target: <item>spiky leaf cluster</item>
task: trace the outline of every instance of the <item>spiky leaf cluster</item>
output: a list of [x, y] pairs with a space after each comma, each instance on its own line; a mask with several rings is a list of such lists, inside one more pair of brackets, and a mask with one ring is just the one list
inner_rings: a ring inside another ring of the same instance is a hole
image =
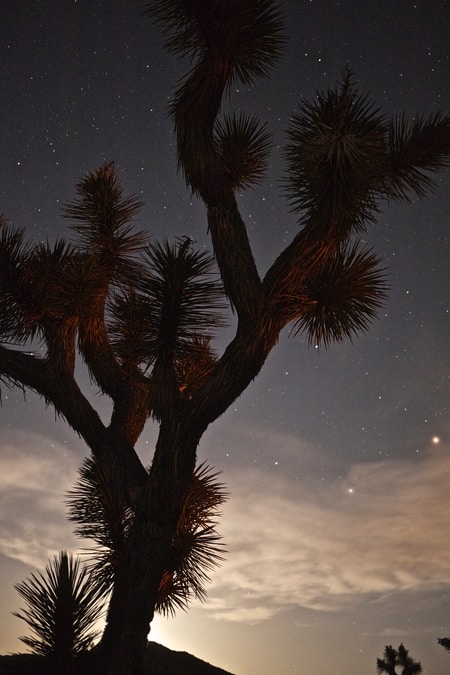
[[189, 56], [195, 60], [204, 58], [206, 54], [226, 64], [229, 75], [229, 85], [236, 79], [245, 84], [251, 84], [258, 78], [267, 76], [282, 54], [285, 42], [284, 29], [284, 21], [277, 5], [269, 0], [190, 0], [154, 0], [146, 4], [146, 11], [161, 25], [165, 40], [165, 47], [172, 53]]
[[180, 359], [197, 355], [200, 344], [197, 337], [209, 338], [213, 330], [224, 324], [220, 313], [224, 307], [222, 287], [213, 276], [214, 261], [207, 253], [193, 250], [189, 239], [184, 239], [173, 244], [156, 242], [149, 245], [145, 252], [145, 275], [138, 277], [131, 292], [117, 296], [112, 312], [111, 334], [117, 350], [125, 359], [133, 358], [138, 362], [151, 365], [158, 359], [170, 359], [172, 363]]
[[116, 283], [123, 276], [126, 280], [133, 266], [132, 261], [134, 256], [140, 252], [146, 241], [146, 234], [134, 229], [131, 222], [141, 207], [141, 202], [135, 195], [125, 196], [114, 162], [103, 165], [94, 172], [90, 172], [80, 180], [76, 188], [77, 198], [67, 202], [64, 209], [65, 216], [73, 222], [72, 229], [76, 232], [78, 245], [92, 254], [96, 254], [100, 261], [114, 270]]
[[159, 612], [166, 614], [174, 614], [177, 608], [186, 609], [192, 597], [202, 600], [206, 597], [205, 586], [210, 581], [209, 572], [218, 566], [223, 560], [224, 548], [216, 529], [216, 519], [219, 514], [218, 510], [227, 497], [223, 484], [217, 481], [218, 474], [202, 463], [196, 469], [189, 489], [185, 497], [184, 506], [179, 519], [166, 570], [161, 581], [157, 606]]
[[134, 231], [130, 222], [140, 205], [135, 197], [124, 197], [119, 178], [114, 164], [106, 164], [82, 179], [77, 187], [78, 197], [66, 206], [66, 215], [76, 222], [77, 243], [71, 243], [59, 238], [51, 247], [48, 242], [34, 244], [25, 240], [23, 230], [9, 225], [4, 218], [0, 219], [0, 333], [2, 341], [21, 344], [36, 338], [51, 342], [54, 336], [68, 321], [88, 320], [94, 308], [103, 309], [110, 284], [120, 285], [140, 268], [135, 256], [142, 250], [146, 238], [142, 233]]
[[81, 565], [79, 560], [63, 551], [46, 566], [45, 573], [38, 572], [14, 586], [28, 607], [13, 614], [25, 621], [31, 629], [33, 635], [19, 638], [35, 653], [68, 664], [73, 656], [91, 647], [98, 634], [93, 627], [102, 614], [103, 606], [103, 592], [93, 581], [86, 567]]
[[25, 241], [23, 229], [10, 226], [3, 216], [0, 220], [0, 332], [1, 340], [5, 342], [22, 343], [34, 335], [37, 328], [39, 313], [36, 309], [31, 286], [33, 282], [29, 278], [27, 263], [32, 248], [30, 243]]
[[132, 512], [118, 492], [118, 469], [111, 465], [100, 464], [91, 457], [84, 460], [79, 470], [79, 478], [74, 489], [69, 490], [67, 504], [69, 505], [70, 521], [78, 523], [75, 531], [81, 538], [93, 539], [102, 547], [113, 549], [121, 549], [128, 532], [132, 517]]
[[294, 332], [306, 332], [309, 344], [329, 346], [333, 342], [341, 342], [345, 339], [351, 339], [355, 334], [366, 331], [386, 297], [386, 285], [383, 271], [379, 267], [380, 259], [372, 252], [363, 248], [358, 244], [342, 246], [325, 258], [320, 266], [304, 284], [293, 303], [298, 303], [299, 318], [294, 323]]
[[288, 131], [290, 142], [286, 149], [288, 167], [287, 182], [287, 193], [295, 211], [301, 214], [303, 224], [312, 226], [318, 237], [327, 235], [343, 241], [353, 232], [363, 230], [376, 211], [375, 190], [384, 160], [386, 137], [386, 120], [367, 98], [359, 94], [351, 73], [346, 71], [340, 86], [325, 93], [318, 93], [313, 101], [305, 101], [293, 116]]
[[450, 151], [450, 115], [438, 112], [426, 117], [421, 114], [409, 119], [405, 114], [394, 115], [389, 122], [388, 139], [388, 159], [384, 184], [385, 194], [388, 198], [407, 202], [411, 201], [411, 193], [423, 198], [436, 189], [436, 183], [433, 174], [449, 167], [450, 163], [449, 155]]
[[[202, 463], [196, 469], [181, 512], [165, 569], [161, 580], [157, 602], [157, 611], [166, 614], [174, 614], [177, 608], [186, 608], [191, 598], [205, 599], [205, 585], [209, 580], [208, 572], [221, 563], [224, 550], [215, 527], [219, 507], [226, 499], [227, 495], [222, 484], [216, 480], [218, 475]], [[134, 513], [114, 488], [116, 478], [111, 471], [99, 466], [91, 457], [83, 462], [80, 471], [80, 478], [68, 497], [69, 519], [77, 524], [75, 532], [81, 537], [93, 540], [97, 545], [95, 549], [85, 551], [91, 557], [89, 565], [93, 579], [106, 593], [111, 589], [117, 568], [125, 555], [134, 518]]]
[[411, 192], [421, 198], [427, 195], [435, 185], [431, 174], [449, 166], [450, 140], [450, 116], [439, 113], [427, 117], [417, 116], [410, 122], [403, 114], [390, 119], [381, 113], [367, 97], [359, 93], [353, 74], [346, 69], [340, 86], [325, 93], [317, 93], [315, 100], [303, 102], [292, 118], [288, 133], [290, 141], [286, 148], [288, 171], [286, 181], [287, 193], [294, 210], [300, 214], [301, 223], [309, 228], [316, 237], [331, 240], [344, 241], [355, 232], [362, 231], [377, 215], [379, 199], [409, 200]]
[[261, 124], [256, 117], [242, 113], [230, 115], [226, 114], [222, 119], [218, 121], [215, 130], [215, 143], [225, 174], [228, 176], [232, 190], [242, 190], [261, 182], [265, 175], [267, 158], [271, 145], [271, 137], [266, 124]]
[[37, 243], [27, 261], [29, 276], [34, 282], [30, 285], [30, 291], [37, 319], [44, 331], [52, 323], [60, 323], [72, 318], [81, 319], [88, 318], [92, 309], [99, 297], [103, 298], [105, 291], [105, 281], [108, 277], [107, 265], [97, 258], [77, 248], [64, 240], [57, 240], [52, 247], [48, 243]]

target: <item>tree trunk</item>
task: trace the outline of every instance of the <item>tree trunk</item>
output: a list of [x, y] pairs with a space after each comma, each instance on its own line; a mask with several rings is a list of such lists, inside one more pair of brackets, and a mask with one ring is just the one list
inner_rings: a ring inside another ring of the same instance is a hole
[[133, 535], [127, 547], [127, 554], [117, 570], [107, 616], [107, 621], [100, 645], [100, 661], [102, 675], [142, 675], [148, 635], [154, 614], [161, 577], [170, 544], [170, 532], [167, 526], [156, 529], [154, 524], [147, 524], [142, 518], [133, 528]]
[[104, 631], [99, 648], [100, 672], [104, 675], [143, 675], [147, 641], [157, 602], [161, 579], [169, 558], [172, 542], [183, 506], [186, 492], [190, 484], [195, 466], [197, 440], [187, 440], [187, 434], [180, 440], [178, 431], [171, 425], [162, 424], [147, 488], [139, 501], [127, 542], [126, 551], [117, 568]]

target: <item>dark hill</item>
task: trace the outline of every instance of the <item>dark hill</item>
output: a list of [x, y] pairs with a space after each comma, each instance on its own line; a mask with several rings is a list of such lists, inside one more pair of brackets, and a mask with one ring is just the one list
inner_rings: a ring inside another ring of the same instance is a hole
[[[149, 642], [148, 647], [146, 675], [234, 675], [226, 671], [212, 665], [185, 652], [174, 651], [154, 642]], [[45, 675], [45, 668], [40, 667], [40, 662], [33, 655], [25, 654], [15, 654], [8, 656], [0, 656], [0, 675]], [[79, 669], [80, 674], [93, 673], [87, 663]]]
[[220, 668], [216, 667], [185, 652], [179, 652], [171, 650], [155, 642], [150, 642], [148, 650], [149, 660], [149, 664], [148, 675], [233, 675], [230, 673]]

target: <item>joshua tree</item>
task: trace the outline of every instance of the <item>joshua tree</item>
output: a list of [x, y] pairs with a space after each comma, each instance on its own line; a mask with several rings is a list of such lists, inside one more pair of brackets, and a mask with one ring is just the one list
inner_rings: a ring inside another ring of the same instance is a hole
[[385, 647], [383, 659], [377, 659], [377, 671], [378, 675], [397, 675], [396, 666], [398, 666], [403, 669], [399, 673], [399, 675], [420, 675], [422, 672], [422, 667], [420, 662], [415, 662], [409, 655], [408, 650], [401, 643], [397, 651], [390, 645]]
[[438, 638], [438, 643], [443, 646], [446, 650], [450, 652], [450, 639], [448, 638]]
[[16, 589], [27, 604], [27, 608], [14, 614], [26, 622], [34, 635], [20, 638], [35, 654], [45, 657], [46, 671], [59, 675], [69, 675], [73, 670], [73, 659], [91, 647], [98, 634], [95, 630], [95, 624], [102, 612], [102, 590], [92, 580], [87, 568], [82, 566], [79, 561], [63, 551], [45, 568], [45, 574], [40, 573], [34, 574], [24, 581], [15, 585]]
[[[189, 189], [204, 201], [214, 257], [194, 251], [189, 241], [154, 243], [130, 224], [140, 205], [134, 196], [124, 196], [114, 165], [104, 165], [78, 182], [78, 197], [65, 207], [75, 233], [75, 242], [58, 241], [54, 246], [27, 243], [21, 230], [4, 225], [0, 241], [0, 371], [4, 383], [35, 389], [83, 437], [97, 463], [112, 476], [111, 495], [133, 511], [124, 549], [117, 563], [105, 629], [101, 642], [104, 674], [140, 674], [149, 629], [196, 464], [196, 449], [204, 432], [252, 382], [287, 324], [306, 334], [310, 342], [327, 346], [368, 328], [386, 293], [378, 256], [356, 241], [359, 234], [374, 220], [381, 199], [407, 201], [411, 191], [422, 198], [434, 187], [431, 173], [448, 165], [450, 149], [449, 116], [437, 114], [408, 121], [403, 115], [388, 118], [359, 93], [351, 72], [345, 71], [341, 85], [301, 105], [291, 119], [286, 150], [286, 192], [291, 205], [298, 215], [300, 230], [261, 279], [234, 193], [263, 179], [265, 160], [271, 144], [266, 126], [248, 115], [221, 115], [222, 97], [237, 80], [249, 85], [269, 73], [284, 49], [284, 24], [275, 1], [266, 0], [152, 0], [147, 9], [161, 27], [169, 51], [192, 57], [191, 69], [177, 91], [170, 110], [176, 133], [178, 162]], [[82, 356], [93, 380], [113, 404], [111, 422], [105, 426], [75, 380], [76, 351]], [[160, 426], [150, 469], [146, 470], [133, 448], [149, 416]], [[216, 354], [212, 347], [213, 331], [221, 326], [224, 305], [234, 311], [236, 332], [222, 354]], [[39, 339], [45, 350], [30, 352], [29, 345]]]

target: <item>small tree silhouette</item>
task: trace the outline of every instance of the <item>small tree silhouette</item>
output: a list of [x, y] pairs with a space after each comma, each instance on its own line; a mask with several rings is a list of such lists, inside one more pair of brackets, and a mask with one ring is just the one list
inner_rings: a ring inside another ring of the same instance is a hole
[[31, 629], [33, 636], [20, 638], [35, 654], [45, 657], [49, 670], [59, 675], [73, 672], [73, 658], [91, 647], [98, 634], [94, 627], [102, 612], [104, 596], [102, 589], [94, 583], [88, 569], [69, 553], [63, 551], [46, 566], [44, 575], [40, 571], [14, 586], [26, 603], [27, 608], [13, 614], [25, 621]]
[[450, 638], [438, 638], [438, 643], [443, 646], [446, 650], [450, 652]]
[[382, 659], [377, 658], [377, 671], [378, 675], [397, 675], [396, 666], [403, 668], [398, 675], [418, 675], [423, 672], [420, 662], [415, 662], [403, 644], [400, 644], [398, 651], [390, 645], [385, 647]]

